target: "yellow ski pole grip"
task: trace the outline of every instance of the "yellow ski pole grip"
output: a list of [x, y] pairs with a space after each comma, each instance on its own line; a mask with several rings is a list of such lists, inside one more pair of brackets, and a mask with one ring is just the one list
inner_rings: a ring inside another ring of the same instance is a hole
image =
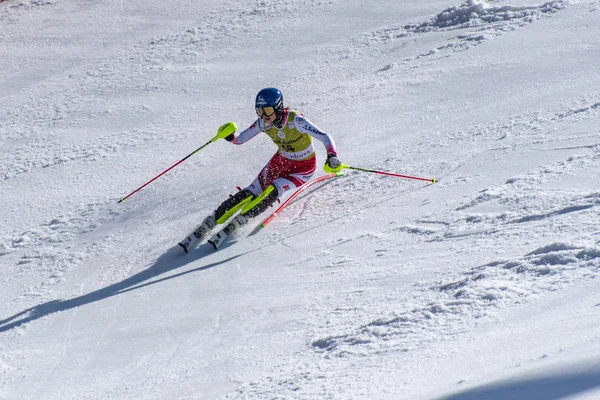
[[233, 122], [228, 122], [219, 127], [217, 134], [213, 139], [213, 141], [215, 141], [219, 139], [225, 139], [236, 132], [237, 130], [237, 125]]

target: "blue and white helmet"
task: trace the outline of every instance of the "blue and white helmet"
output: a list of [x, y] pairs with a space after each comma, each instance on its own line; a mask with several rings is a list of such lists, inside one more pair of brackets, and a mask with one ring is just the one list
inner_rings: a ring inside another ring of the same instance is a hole
[[255, 107], [258, 115], [261, 116], [263, 115], [263, 110], [267, 109], [272, 108], [278, 116], [282, 116], [284, 112], [283, 97], [282, 93], [276, 88], [272, 87], [269, 88], [265, 88], [259, 91], [256, 97], [255, 103]]

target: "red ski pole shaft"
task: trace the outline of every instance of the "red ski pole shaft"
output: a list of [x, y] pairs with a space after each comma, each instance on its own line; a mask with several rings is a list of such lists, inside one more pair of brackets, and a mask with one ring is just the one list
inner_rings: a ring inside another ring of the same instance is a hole
[[393, 173], [383, 171], [373, 170], [355, 167], [343, 164], [342, 163], [342, 168], [372, 173], [403, 178], [417, 180], [427, 181], [432, 183], [436, 183], [438, 181], [434, 178], [427, 178], [412, 176]]
[[155, 177], [138, 188], [126, 196], [121, 198], [118, 202], [119, 203], [123, 202], [128, 198], [159, 178], [195, 154], [219, 138], [215, 137], [185, 157]]
[[282, 204], [281, 204], [279, 208], [259, 225], [261, 229], [271, 222], [279, 213], [281, 211], [288, 205], [305, 190], [311, 186], [319, 182], [323, 181], [327, 179], [336, 177], [341, 176], [341, 173], [333, 173], [326, 175], [322, 176], [303, 185], [298, 189]]
[[206, 143], [175, 164], [170, 167], [131, 193], [124, 197], [119, 200], [118, 203], [125, 201], [126, 199], [150, 184], [151, 183], [195, 154], [207, 146], [211, 143], [216, 141], [220, 139], [224, 139], [228, 140], [228, 138], [233, 136], [237, 129], [237, 125], [233, 122], [228, 122], [219, 127], [219, 128], [216, 136]]

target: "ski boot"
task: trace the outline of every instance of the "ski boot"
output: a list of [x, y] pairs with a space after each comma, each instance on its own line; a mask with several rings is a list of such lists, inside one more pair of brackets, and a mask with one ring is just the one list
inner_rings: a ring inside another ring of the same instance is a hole
[[201, 240], [207, 236], [216, 225], [216, 219], [214, 213], [205, 218], [203, 222], [194, 230], [192, 234], [188, 236], [182, 241], [178, 243], [183, 249], [187, 253], [197, 245]]
[[187, 253], [197, 246], [200, 241], [209, 235], [212, 230], [218, 224], [222, 224], [226, 222], [247, 203], [251, 202], [254, 197], [252, 193], [248, 189], [243, 189], [232, 195], [226, 200], [215, 210], [213, 214], [206, 217], [204, 221], [195, 229], [193, 233], [188, 236], [182, 241], [178, 243], [183, 249]]

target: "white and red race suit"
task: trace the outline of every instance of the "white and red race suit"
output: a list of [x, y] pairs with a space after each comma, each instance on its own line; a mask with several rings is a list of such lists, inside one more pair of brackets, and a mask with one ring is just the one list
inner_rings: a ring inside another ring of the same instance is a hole
[[312, 137], [323, 143], [328, 154], [337, 155], [335, 144], [331, 136], [320, 129], [295, 110], [290, 110], [286, 108], [283, 115], [281, 127], [266, 123], [260, 118], [234, 138], [232, 142], [238, 145], [244, 144], [261, 132], [266, 133], [278, 147], [278, 151], [265, 166], [253, 182], [246, 189], [250, 190], [257, 197], [271, 184], [277, 189], [279, 196], [283, 195], [286, 191], [303, 185], [310, 179], [316, 170], [316, 155], [312, 143]]

